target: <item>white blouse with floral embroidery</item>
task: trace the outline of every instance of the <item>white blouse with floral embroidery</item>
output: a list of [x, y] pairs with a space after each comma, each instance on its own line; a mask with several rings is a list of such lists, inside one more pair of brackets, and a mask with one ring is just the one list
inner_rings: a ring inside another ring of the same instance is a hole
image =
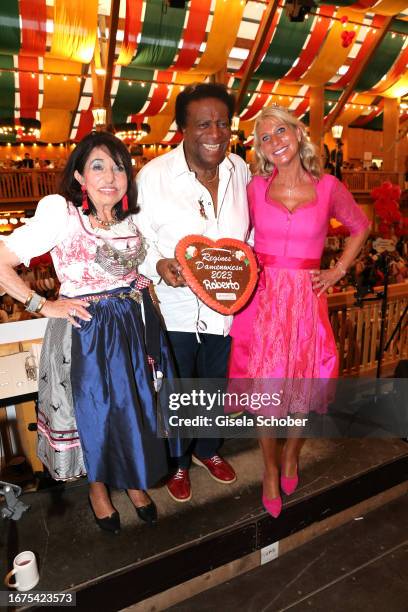
[[23, 226], [17, 229], [9, 236], [0, 238], [12, 252], [28, 267], [31, 258], [50, 252], [57, 275], [61, 285], [60, 294], [70, 297], [103, 292], [112, 289], [129, 286], [138, 274], [137, 269], [133, 269], [121, 276], [115, 276], [104, 269], [95, 261], [97, 249], [107, 243], [120, 251], [142, 246], [143, 239], [134, 223], [134, 216], [130, 216], [123, 221], [107, 229], [92, 229], [89, 219], [82, 211], [60, 195], [54, 194], [45, 197], [38, 203], [35, 216]]

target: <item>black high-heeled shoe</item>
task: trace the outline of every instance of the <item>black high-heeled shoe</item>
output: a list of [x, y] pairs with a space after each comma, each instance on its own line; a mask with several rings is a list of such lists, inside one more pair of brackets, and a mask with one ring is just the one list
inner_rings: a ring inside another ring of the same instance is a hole
[[88, 495], [88, 501], [94, 517], [96, 523], [101, 530], [107, 531], [116, 535], [120, 533], [120, 517], [119, 513], [115, 510], [110, 516], [102, 518], [98, 518], [95, 513], [90, 497]]
[[150, 503], [146, 505], [140, 507], [136, 507], [127, 492], [128, 496], [135, 508], [137, 514], [140, 519], [146, 523], [151, 526], [157, 523], [158, 518], [156, 505], [150, 497], [146, 494], [150, 501]]

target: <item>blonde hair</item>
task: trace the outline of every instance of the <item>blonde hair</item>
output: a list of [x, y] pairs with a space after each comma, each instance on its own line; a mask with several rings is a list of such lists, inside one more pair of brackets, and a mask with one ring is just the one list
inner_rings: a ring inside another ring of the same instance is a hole
[[261, 122], [271, 119], [281, 122], [294, 130], [298, 129], [300, 134], [299, 151], [300, 158], [302, 165], [306, 171], [316, 178], [321, 178], [322, 172], [320, 157], [317, 151], [317, 147], [311, 142], [307, 133], [305, 125], [284, 107], [273, 105], [263, 109], [256, 120], [254, 128], [254, 143], [256, 160], [255, 167], [255, 174], [263, 176], [269, 176], [272, 172], [274, 168], [274, 164], [266, 159], [261, 149], [261, 142], [258, 131]]

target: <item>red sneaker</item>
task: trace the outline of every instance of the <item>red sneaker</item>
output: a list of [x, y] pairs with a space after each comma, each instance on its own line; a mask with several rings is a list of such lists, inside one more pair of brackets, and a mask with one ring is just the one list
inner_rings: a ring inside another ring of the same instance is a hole
[[236, 481], [237, 478], [234, 470], [230, 464], [217, 454], [212, 457], [207, 459], [200, 459], [193, 454], [192, 461], [196, 464], [205, 468], [213, 479], [220, 483], [227, 484], [231, 484]]
[[178, 502], [185, 502], [190, 501], [192, 497], [190, 480], [189, 473], [187, 469], [178, 469], [178, 471], [168, 480], [166, 484], [167, 490], [172, 499]]

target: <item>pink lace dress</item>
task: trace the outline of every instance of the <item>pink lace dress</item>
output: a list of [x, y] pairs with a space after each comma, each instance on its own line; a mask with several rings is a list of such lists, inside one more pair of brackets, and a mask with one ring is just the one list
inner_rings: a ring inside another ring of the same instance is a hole
[[[254, 247], [261, 269], [258, 285], [250, 302], [234, 319], [231, 334], [233, 339], [229, 369], [229, 379], [258, 379], [256, 391], [265, 390], [266, 380], [274, 379], [280, 390], [291, 381], [291, 392], [284, 394], [287, 398], [274, 413], [305, 412], [310, 410], [325, 411], [325, 401], [305, 401], [305, 383], [303, 382], [297, 394], [293, 381], [297, 379], [332, 379], [338, 376], [338, 360], [336, 346], [328, 315], [327, 300], [325, 294], [318, 298], [312, 289], [309, 269], [319, 268], [329, 221], [332, 216], [342, 222], [352, 234], [358, 234], [369, 225], [368, 220], [345, 187], [334, 176], [326, 175], [315, 183], [316, 195], [314, 200], [301, 205], [291, 213], [283, 204], [268, 197], [268, 187], [273, 178], [254, 177], [248, 187], [248, 194], [252, 224], [254, 228]], [[316, 395], [316, 386], [306, 393]]]

